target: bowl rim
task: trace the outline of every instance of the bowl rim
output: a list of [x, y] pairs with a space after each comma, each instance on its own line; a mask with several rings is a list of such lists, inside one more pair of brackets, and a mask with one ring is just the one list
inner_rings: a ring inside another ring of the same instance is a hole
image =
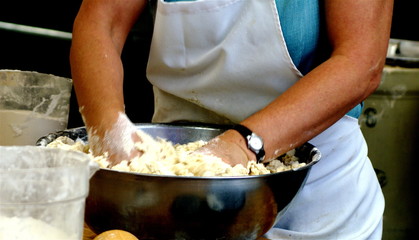
[[[206, 179], [210, 180], [217, 179], [243, 179], [260, 178], [292, 172], [309, 170], [314, 165], [321, 160], [321, 153], [319, 149], [307, 141], [301, 146], [296, 149], [303, 147], [310, 149], [309, 158], [311, 158], [310, 162], [303, 166], [280, 172], [274, 173], [254, 175], [232, 176], [190, 176], [168, 175], [149, 174], [147, 173], [131, 172], [113, 169], [104, 168], [100, 168], [101, 171], [108, 171], [117, 174], [131, 175], [135, 176], [159, 178], [163, 178], [194, 179], [201, 180]], [[148, 128], [153, 127], [175, 128], [202, 129], [214, 131], [224, 131], [230, 129], [232, 125], [208, 124], [204, 123], [180, 122], [175, 122], [173, 123], [135, 123], [134, 125], [138, 127]], [[75, 140], [79, 140], [85, 142], [87, 141], [87, 132], [85, 126], [81, 126], [60, 131], [48, 134], [42, 137], [36, 142], [36, 146], [42, 146], [44, 147], [60, 136], [65, 136]], [[80, 138], [80, 134], [85, 136]]]

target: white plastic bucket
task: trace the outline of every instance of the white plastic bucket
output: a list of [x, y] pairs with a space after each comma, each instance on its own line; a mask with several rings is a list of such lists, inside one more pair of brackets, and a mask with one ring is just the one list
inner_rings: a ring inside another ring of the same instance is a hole
[[34, 72], [13, 70], [0, 70], [0, 145], [6, 146], [15, 145], [34, 145], [39, 138], [49, 133], [56, 132], [67, 128], [68, 119], [72, 86], [72, 80], [67, 78], [59, 77], [48, 74]]
[[91, 161], [88, 155], [74, 151], [31, 146], [0, 146], [0, 240], [11, 240], [19, 239], [44, 240], [78, 240], [82, 239], [84, 219], [85, 200], [89, 190], [89, 179], [99, 168], [95, 162]]

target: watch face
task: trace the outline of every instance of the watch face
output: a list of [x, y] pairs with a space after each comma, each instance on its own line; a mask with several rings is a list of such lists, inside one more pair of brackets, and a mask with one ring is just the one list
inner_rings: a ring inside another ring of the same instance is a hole
[[255, 150], [259, 150], [262, 149], [263, 145], [262, 139], [260, 137], [253, 135], [252, 135], [249, 140], [249, 146]]

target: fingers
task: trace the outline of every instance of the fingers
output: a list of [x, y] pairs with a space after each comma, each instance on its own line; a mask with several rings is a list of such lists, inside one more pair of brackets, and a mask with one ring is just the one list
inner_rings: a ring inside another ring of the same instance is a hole
[[[242, 164], [245, 168], [249, 160], [250, 160], [246, 151], [246, 149], [241, 146], [239, 140], [234, 140], [236, 139], [234, 135], [229, 136], [229, 133], [225, 133], [213, 139], [200, 149], [198, 151], [202, 154], [212, 155], [216, 156], [220, 158], [225, 162], [232, 166], [239, 164]], [[240, 135], [238, 139], [242, 138]]]
[[136, 133], [137, 129], [133, 123], [128, 118], [125, 114], [121, 112], [114, 123], [110, 127], [106, 126], [92, 126], [88, 128], [89, 142], [90, 147], [92, 150], [94, 155], [97, 156], [107, 153], [109, 162], [111, 167], [125, 160], [129, 162], [132, 158], [143, 155], [142, 153], [135, 148], [135, 144], [142, 141], [140, 137]]

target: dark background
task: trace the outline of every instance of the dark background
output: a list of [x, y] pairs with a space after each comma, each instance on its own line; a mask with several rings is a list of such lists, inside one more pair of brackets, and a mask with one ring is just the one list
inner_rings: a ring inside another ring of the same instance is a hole
[[[0, 29], [0, 69], [13, 69], [35, 71], [71, 78], [69, 60], [70, 40], [53, 38], [10, 31]], [[147, 11], [140, 19], [128, 38], [122, 56], [124, 63], [125, 73], [124, 89], [125, 93], [126, 111], [131, 120], [136, 123], [145, 122], [150, 122], [153, 110], [153, 103], [152, 88], [145, 77], [145, 71], [152, 31], [152, 15]], [[0, 21], [50, 29], [68, 32], [72, 31], [73, 22], [82, 0], [61, 0], [47, 1], [43, 0], [37, 1], [2, 0], [0, 4]], [[78, 110], [78, 104], [73, 90], [71, 98], [68, 128], [78, 127], [84, 125]]]
[[[13, 69], [34, 71], [52, 74], [59, 76], [71, 78], [69, 62], [68, 58], [71, 41], [32, 35], [0, 29], [0, 69]], [[122, 56], [125, 68], [125, 79], [124, 84], [126, 108], [127, 114], [134, 123], [150, 122], [153, 109], [152, 89], [145, 77], [145, 70], [152, 31], [152, 16], [147, 11], [141, 18], [129, 37]], [[36, 1], [30, 0], [23, 1], [19, 0], [2, 0], [0, 4], [0, 21], [20, 24], [56, 30], [71, 32], [73, 22], [82, 0], [61, 0], [57, 1], [43, 0]], [[419, 0], [395, 0], [391, 38], [407, 39], [419, 41], [419, 7]], [[69, 128], [83, 126], [74, 92], [73, 91], [70, 107]]]

